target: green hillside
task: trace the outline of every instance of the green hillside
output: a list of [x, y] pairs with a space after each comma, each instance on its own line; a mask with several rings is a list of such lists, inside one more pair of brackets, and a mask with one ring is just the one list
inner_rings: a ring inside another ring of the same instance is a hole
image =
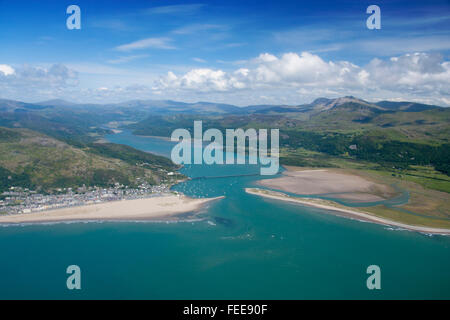
[[167, 179], [167, 172], [178, 169], [168, 159], [150, 154], [128, 147], [111, 144], [94, 144], [85, 148], [78, 148], [56, 139], [27, 129], [10, 129], [0, 127], [0, 192], [12, 186], [18, 186], [43, 191], [50, 191], [56, 188], [87, 186], [110, 186], [118, 183], [128, 186], [134, 187], [144, 182], [151, 184], [157, 184]]

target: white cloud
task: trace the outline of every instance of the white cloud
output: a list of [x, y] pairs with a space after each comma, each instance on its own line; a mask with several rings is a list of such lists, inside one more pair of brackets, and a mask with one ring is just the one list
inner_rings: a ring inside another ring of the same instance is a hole
[[0, 64], [0, 72], [1, 72], [6, 76], [7, 76], [11, 75], [15, 73], [15, 71], [11, 66], [4, 64]]
[[0, 85], [31, 86], [46, 86], [57, 87], [77, 84], [78, 74], [76, 71], [72, 70], [61, 64], [55, 64], [47, 68], [39, 67], [35, 67], [27, 65], [14, 69], [6, 65], [0, 65], [1, 70], [4, 76], [0, 78]]
[[193, 60], [200, 63], [206, 63], [207, 61], [203, 59], [194, 57], [194, 58], [191, 59]]
[[170, 38], [164, 37], [160, 37], [162, 38], [148, 38], [140, 40], [126, 44], [118, 46], [115, 49], [119, 51], [130, 51], [144, 49], [148, 48], [163, 49], [175, 49], [175, 47], [174, 46], [170, 44], [172, 40]]
[[402, 96], [409, 99], [426, 101], [441, 104], [448, 104], [450, 88], [450, 62], [443, 61], [443, 57], [437, 54], [421, 53], [408, 54], [385, 60], [374, 59], [366, 66], [359, 66], [347, 61], [325, 61], [317, 55], [305, 52], [300, 54], [294, 53], [286, 53], [280, 56], [264, 53], [253, 59], [246, 62], [246, 66], [234, 71], [217, 70], [206, 68], [194, 69], [182, 75], [176, 75], [170, 71], [167, 76], [161, 78], [155, 86], [155, 90], [178, 91], [189, 91], [193, 93], [236, 92], [242, 90], [264, 93], [270, 92], [279, 97], [293, 91], [301, 95], [313, 98], [322, 95], [346, 95], [350, 94], [367, 98], [374, 96], [380, 96], [389, 97]]
[[234, 88], [237, 89], [241, 88], [245, 85], [239, 83], [239, 81], [234, 77], [229, 75], [221, 70], [214, 70], [206, 68], [202, 68], [200, 69], [194, 69], [182, 76], [178, 77], [173, 73], [169, 72], [166, 77], [162, 78], [156, 88], [179, 89], [195, 90], [200, 92], [217, 91], [228, 91]]
[[0, 81], [0, 91], [4, 97], [16, 97], [19, 99], [26, 97], [41, 97], [45, 96], [49, 93], [53, 95], [56, 93], [61, 93], [69, 87], [78, 85], [78, 74], [76, 71], [69, 69], [65, 66], [60, 64], [55, 64], [48, 68], [36, 67], [26, 65], [16, 68], [15, 70], [11, 68], [5, 68], [1, 64]]
[[245, 68], [241, 68], [233, 72], [227, 72], [220, 70], [204, 69], [194, 69], [181, 76], [177, 76], [172, 73], [170, 77], [162, 78], [160, 83], [167, 88], [171, 88], [206, 91], [226, 91], [236, 89], [248, 89], [262, 87], [292, 87], [320, 85], [328, 85], [329, 86], [340, 85], [344, 83], [353, 83], [358, 80], [359, 67], [348, 62], [324, 62], [319, 56], [304, 52], [300, 55], [293, 53], [287, 53], [279, 57], [266, 53], [248, 62], [249, 66]]
[[448, 96], [450, 92], [450, 62], [446, 61], [442, 61], [442, 56], [435, 54], [416, 53], [414, 54], [408, 54], [398, 57], [394, 57], [388, 60], [373, 59], [365, 69], [370, 75], [371, 85], [381, 89], [419, 96]]

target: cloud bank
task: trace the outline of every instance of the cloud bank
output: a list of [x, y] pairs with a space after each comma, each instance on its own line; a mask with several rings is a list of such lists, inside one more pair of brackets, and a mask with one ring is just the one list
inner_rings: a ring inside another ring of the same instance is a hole
[[439, 53], [415, 53], [392, 57], [387, 59], [373, 59], [367, 65], [359, 66], [348, 61], [326, 61], [318, 55], [308, 52], [297, 53], [289, 52], [277, 56], [266, 52], [254, 58], [240, 63], [240, 67], [233, 70], [225, 70], [209, 68], [194, 68], [182, 73], [169, 72], [165, 75], [157, 77], [156, 81], [144, 81], [123, 86], [100, 83], [81, 88], [78, 72], [59, 64], [46, 68], [0, 64], [0, 90], [6, 96], [20, 100], [33, 98], [34, 99], [54, 97], [70, 99], [80, 102], [96, 101], [113, 102], [123, 101], [131, 97], [135, 99], [180, 99], [188, 101], [203, 100], [231, 103], [240, 105], [260, 103], [301, 104], [322, 96], [329, 97], [352, 95], [369, 100], [408, 100], [450, 106], [450, 62], [445, 60]]
[[246, 90], [250, 91], [279, 92], [293, 91], [303, 95], [317, 96], [330, 94], [341, 95], [353, 94], [357, 96], [378, 98], [422, 100], [446, 105], [450, 104], [449, 96], [450, 88], [450, 62], [444, 61], [442, 56], [438, 54], [416, 53], [393, 57], [387, 60], [374, 59], [365, 66], [359, 66], [347, 61], [324, 61], [320, 56], [306, 52], [300, 54], [294, 53], [287, 53], [277, 56], [267, 53], [261, 54], [256, 58], [246, 62], [246, 67], [227, 72], [219, 69], [193, 69], [183, 75], [176, 75], [172, 72], [161, 78], [156, 86], [159, 90], [172, 91], [215, 92], [232, 92]]
[[0, 65], [0, 91], [3, 98], [13, 98], [18, 100], [29, 99], [38, 99], [41, 97], [51, 97], [63, 95], [69, 87], [77, 87], [79, 83], [78, 76], [78, 72], [72, 70], [61, 64], [55, 64], [48, 68], [36, 67], [25, 65], [16, 68], [6, 65]]

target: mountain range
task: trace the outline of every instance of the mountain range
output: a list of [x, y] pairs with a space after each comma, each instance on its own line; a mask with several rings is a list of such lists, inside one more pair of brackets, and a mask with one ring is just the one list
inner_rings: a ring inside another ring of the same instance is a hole
[[405, 101], [404, 102], [382, 101], [372, 103], [352, 96], [347, 96], [333, 99], [323, 98], [319, 98], [308, 104], [298, 105], [253, 105], [240, 107], [228, 104], [205, 102], [188, 103], [169, 100], [132, 100], [124, 102], [112, 104], [82, 104], [74, 103], [59, 99], [45, 101], [34, 103], [28, 103], [12, 100], [0, 99], [0, 111], [12, 111], [17, 109], [32, 110], [39, 110], [56, 108], [60, 108], [64, 109], [69, 108], [80, 111], [88, 109], [97, 110], [101, 110], [107, 108], [110, 112], [129, 109], [134, 109], [156, 113], [171, 113], [222, 114], [240, 114], [263, 113], [272, 113], [324, 111], [346, 104], [352, 103], [369, 108], [373, 108], [382, 111], [394, 111], [417, 112], [434, 109], [443, 108], [439, 106]]
[[[215, 128], [222, 130], [229, 128], [280, 128], [281, 163], [308, 166], [328, 166], [331, 162], [321, 161], [329, 156], [358, 161], [369, 161], [385, 168], [409, 168], [413, 165], [432, 166], [445, 174], [449, 173], [450, 153], [450, 108], [411, 102], [396, 102], [390, 101], [370, 102], [350, 96], [333, 99], [319, 98], [308, 104], [298, 105], [259, 105], [240, 107], [227, 104], [206, 102], [188, 103], [166, 100], [136, 100], [113, 104], [80, 104], [59, 100], [52, 100], [35, 103], [28, 103], [11, 100], [0, 100], [0, 127], [26, 129], [55, 139], [73, 147], [92, 151], [105, 134], [115, 129], [130, 129], [134, 134], [170, 137], [172, 131], [178, 128], [192, 129], [195, 120], [202, 120], [204, 129]], [[320, 155], [320, 160], [305, 157], [298, 154], [303, 149]], [[130, 150], [122, 150], [111, 157], [129, 153]], [[172, 170], [169, 165], [165, 164], [167, 170]]]

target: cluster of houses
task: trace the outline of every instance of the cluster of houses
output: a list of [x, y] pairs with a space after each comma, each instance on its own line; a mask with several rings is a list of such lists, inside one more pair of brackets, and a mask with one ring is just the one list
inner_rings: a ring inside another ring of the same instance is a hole
[[1, 194], [0, 203], [0, 214], [9, 214], [28, 213], [68, 207], [99, 203], [103, 202], [142, 198], [158, 196], [162, 196], [169, 193], [174, 193], [170, 189], [170, 185], [163, 184], [159, 185], [150, 185], [146, 183], [141, 184], [138, 188], [130, 188], [116, 183], [114, 187], [107, 188], [93, 187], [81, 187], [74, 190], [71, 188], [64, 188], [58, 189], [52, 194], [41, 194], [25, 188], [13, 187]]

